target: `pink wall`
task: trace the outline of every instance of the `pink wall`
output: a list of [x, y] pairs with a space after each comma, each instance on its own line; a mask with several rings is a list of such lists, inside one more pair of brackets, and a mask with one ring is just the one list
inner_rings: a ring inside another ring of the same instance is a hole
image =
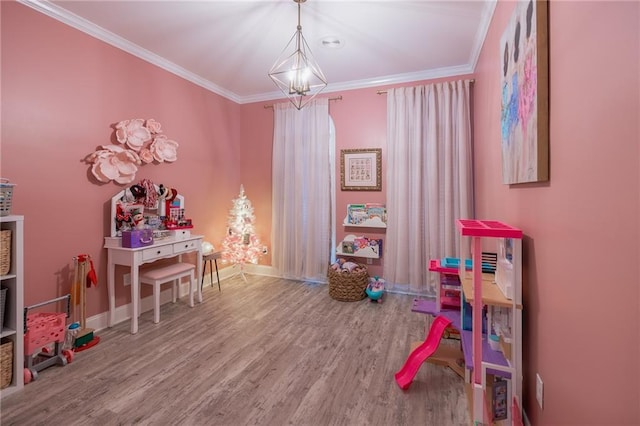
[[247, 197], [252, 201], [255, 217], [255, 231], [261, 242], [268, 247], [269, 253], [259, 258], [259, 264], [266, 265], [271, 265], [271, 202], [272, 190], [271, 186], [272, 174], [271, 160], [272, 154], [273, 122], [273, 110], [264, 108], [267, 102], [241, 105], [241, 138], [240, 148], [242, 152], [241, 177]]
[[[550, 183], [510, 186], [501, 184], [500, 123], [500, 64], [499, 39], [516, 3], [500, 1], [497, 6], [476, 70], [475, 101], [475, 144], [476, 212], [478, 217], [501, 220], [523, 229], [526, 235], [524, 244], [525, 410], [533, 425], [570, 424], [640, 424], [639, 400], [640, 359], [639, 276], [640, 159], [638, 147], [640, 114], [639, 53], [640, 5], [636, 2], [550, 2]], [[544, 410], [540, 410], [535, 399], [535, 373], [540, 374], [544, 382]]]
[[[227, 212], [231, 205], [222, 205], [216, 200], [230, 200], [236, 196], [240, 182], [240, 107], [236, 104], [16, 2], [1, 2], [2, 60], [2, 88], [1, 175], [16, 183], [12, 213], [25, 215], [25, 304], [34, 304], [69, 292], [74, 256], [82, 252], [92, 255], [99, 273], [99, 287], [87, 292], [87, 316], [108, 311], [106, 277], [106, 251], [102, 247], [109, 228], [109, 199], [123, 187], [114, 183], [97, 184], [83, 159], [100, 145], [110, 143], [113, 123], [128, 118], [154, 118], [162, 124], [165, 134], [179, 142], [178, 161], [172, 164], [146, 165], [139, 169], [137, 180], [145, 178], [177, 188], [186, 198], [186, 212], [196, 225], [196, 231], [217, 244], [224, 236]], [[117, 285], [117, 305], [129, 303], [128, 288]]]

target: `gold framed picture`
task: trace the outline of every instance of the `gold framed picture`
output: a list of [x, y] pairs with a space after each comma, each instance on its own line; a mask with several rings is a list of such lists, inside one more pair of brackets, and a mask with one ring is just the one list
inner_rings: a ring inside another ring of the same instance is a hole
[[347, 149], [341, 150], [341, 160], [340, 165], [341, 169], [341, 189], [344, 191], [382, 191], [381, 172], [381, 148], [375, 148], [373, 149]]

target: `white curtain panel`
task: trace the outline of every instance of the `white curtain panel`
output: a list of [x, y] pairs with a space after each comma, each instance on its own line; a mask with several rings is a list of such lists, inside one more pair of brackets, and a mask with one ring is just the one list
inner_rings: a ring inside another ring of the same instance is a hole
[[273, 265], [283, 277], [301, 280], [325, 281], [330, 257], [331, 225], [330, 216], [332, 209], [330, 193], [330, 133], [328, 101], [326, 98], [313, 101], [299, 111], [289, 103], [275, 104], [274, 109], [274, 129], [272, 170], [272, 259]]
[[428, 272], [429, 259], [445, 257], [457, 257], [459, 240], [456, 228], [456, 219], [472, 217], [472, 158], [469, 89], [470, 82], [466, 80], [392, 89], [387, 91], [387, 173], [386, 178], [388, 219], [383, 263], [385, 277], [391, 290], [416, 294], [434, 295], [438, 274]]

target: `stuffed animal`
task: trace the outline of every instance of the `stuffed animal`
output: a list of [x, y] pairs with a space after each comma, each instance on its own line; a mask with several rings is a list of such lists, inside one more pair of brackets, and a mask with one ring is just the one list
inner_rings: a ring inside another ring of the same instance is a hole
[[343, 263], [342, 268], [342, 272], [358, 272], [359, 268], [360, 268], [358, 264], [354, 262], [348, 261], [347, 261]]
[[340, 258], [336, 260], [336, 262], [331, 265], [331, 268], [334, 270], [338, 271], [342, 269], [342, 266], [345, 262], [345, 260], [341, 258]]
[[144, 217], [142, 209], [135, 209], [130, 212], [131, 218], [131, 225], [132, 229], [143, 229], [145, 224], [144, 221]]
[[354, 262], [350, 261], [346, 261], [345, 259], [339, 258], [335, 263], [331, 265], [331, 268], [336, 271], [343, 273], [360, 272], [363, 268], [358, 264]]

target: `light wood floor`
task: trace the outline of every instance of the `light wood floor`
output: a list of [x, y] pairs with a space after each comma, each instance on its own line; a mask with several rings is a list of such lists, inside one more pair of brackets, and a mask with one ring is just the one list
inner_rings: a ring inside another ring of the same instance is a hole
[[339, 302], [329, 298], [327, 286], [247, 275], [248, 283], [237, 277], [223, 281], [221, 294], [217, 288], [205, 287], [203, 304], [189, 309], [186, 296], [175, 304], [163, 304], [160, 324], [152, 324], [152, 310], [140, 316], [140, 333], [131, 336], [128, 321], [96, 333], [101, 339], [99, 345], [77, 354], [73, 362], [64, 367], [54, 366], [39, 373], [39, 379], [25, 386], [24, 390], [1, 400], [0, 424], [4, 425], [205, 425], [469, 425], [463, 382], [451, 369], [426, 363], [420, 369], [408, 391], [403, 391], [395, 384], [394, 375], [403, 365], [413, 342], [424, 340], [428, 317], [411, 312], [412, 296], [386, 294], [382, 304], [368, 302]]

